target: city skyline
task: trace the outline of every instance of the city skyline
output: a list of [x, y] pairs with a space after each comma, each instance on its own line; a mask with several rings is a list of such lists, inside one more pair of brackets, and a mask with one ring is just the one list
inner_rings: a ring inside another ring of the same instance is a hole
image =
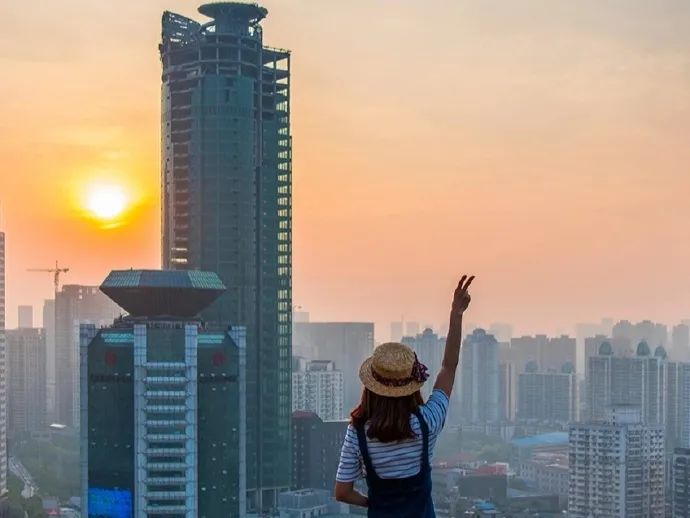
[[[576, 322], [598, 321], [601, 316], [675, 323], [690, 316], [690, 278], [684, 275], [690, 257], [685, 196], [690, 187], [687, 175], [690, 97], [684, 57], [690, 8], [681, 2], [614, 4], [505, 5], [440, 2], [445, 14], [440, 18], [422, 4], [401, 1], [395, 8], [361, 2], [323, 6], [301, 0], [284, 5], [274, 0], [264, 3], [272, 15], [264, 22], [273, 42], [286, 42], [299, 58], [294, 65], [295, 210], [294, 299], [318, 321], [375, 321], [378, 339], [387, 336], [389, 322], [409, 314], [419, 321], [442, 322], [458, 268], [478, 272], [472, 321], [510, 321], [518, 334], [570, 330]], [[37, 17], [10, 3], [0, 8], [9, 28], [0, 38], [0, 56], [7, 72], [3, 87], [0, 150], [7, 160], [0, 184], [4, 228], [8, 237], [8, 328], [16, 324], [16, 305], [31, 304], [36, 308], [53, 293], [49, 277], [24, 272], [26, 268], [50, 266], [57, 259], [72, 270], [63, 278], [66, 284], [96, 284], [111, 268], [160, 267], [159, 104], [158, 18], [165, 8], [196, 17], [196, 5], [179, 1], [97, 5], [75, 0], [64, 4], [43, 4]], [[131, 201], [124, 220], [108, 226], [86, 214], [85, 192], [95, 185], [117, 184]], [[32, 39], [20, 37], [31, 28]]]

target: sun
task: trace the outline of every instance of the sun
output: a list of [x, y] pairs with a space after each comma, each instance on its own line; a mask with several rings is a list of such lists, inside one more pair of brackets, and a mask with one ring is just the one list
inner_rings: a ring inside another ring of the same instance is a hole
[[121, 216], [126, 209], [128, 204], [128, 198], [123, 188], [117, 185], [103, 184], [96, 184], [89, 187], [86, 198], [86, 208], [94, 217], [103, 221], [111, 221]]

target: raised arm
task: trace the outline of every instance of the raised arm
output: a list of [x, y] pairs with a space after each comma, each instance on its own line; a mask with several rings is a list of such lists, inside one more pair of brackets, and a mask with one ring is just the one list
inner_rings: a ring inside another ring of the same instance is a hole
[[451, 311], [449, 329], [444, 352], [441, 369], [435, 382], [434, 389], [441, 389], [449, 398], [454, 385], [456, 371], [459, 361], [459, 356], [462, 339], [462, 321], [463, 315], [470, 303], [471, 299], [468, 290], [475, 276], [463, 275], [455, 291]]

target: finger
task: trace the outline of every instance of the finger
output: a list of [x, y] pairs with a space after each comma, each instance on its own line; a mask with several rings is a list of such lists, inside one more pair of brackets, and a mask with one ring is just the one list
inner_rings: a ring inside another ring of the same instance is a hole
[[463, 288], [463, 291], [467, 291], [469, 287], [475, 278], [475, 276], [470, 276]]
[[456, 292], [462, 290], [462, 287], [467, 277], [467, 275], [463, 275], [458, 284], [457, 289], [456, 287]]

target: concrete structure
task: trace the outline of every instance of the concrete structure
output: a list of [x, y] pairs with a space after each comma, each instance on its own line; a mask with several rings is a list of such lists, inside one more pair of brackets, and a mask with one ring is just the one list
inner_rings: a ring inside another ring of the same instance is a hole
[[[257, 410], [250, 412], [249, 477], [259, 508], [265, 495], [270, 508], [275, 508], [277, 490], [288, 487], [289, 473], [284, 469], [289, 453], [289, 429], [290, 367], [291, 251], [291, 146], [289, 130], [289, 52], [263, 47], [260, 21], [267, 11], [255, 5], [225, 3], [202, 6], [200, 11], [214, 20], [204, 25], [172, 13], [164, 13], [161, 53], [163, 64], [164, 212], [163, 261], [169, 268], [201, 268], [217, 271], [228, 286], [228, 293], [203, 314], [208, 321], [229, 319], [247, 325], [252, 353], [248, 358], [250, 390]], [[200, 239], [213, 234], [214, 239]], [[266, 383], [272, 390], [261, 388]]]
[[577, 518], [600, 516], [635, 518], [639, 517], [662, 518], [665, 514], [664, 475], [664, 431], [662, 426], [643, 425], [639, 409], [631, 407], [617, 407], [610, 411], [605, 422], [572, 424], [570, 428], [570, 473], [568, 515]]
[[499, 366], [499, 420], [511, 422], [515, 420], [517, 407], [518, 387], [518, 377], [516, 373], [516, 367], [511, 363], [501, 363]]
[[577, 420], [578, 414], [577, 379], [570, 364], [564, 365], [560, 373], [548, 372], [538, 372], [536, 362], [527, 365], [527, 372], [519, 374], [517, 406], [517, 419], [521, 421], [532, 421], [566, 423]]
[[301, 410], [314, 412], [323, 420], [338, 420], [343, 418], [343, 373], [335, 368], [333, 361], [321, 360], [307, 361], [301, 358], [293, 358], [292, 385], [292, 411]]
[[8, 365], [8, 433], [10, 437], [16, 437], [21, 434], [29, 432], [41, 432], [47, 430], [47, 403], [45, 378], [46, 374], [46, 356], [45, 335], [42, 329], [21, 328], [14, 330], [7, 330], [6, 335], [7, 341], [6, 345]]
[[81, 326], [81, 413], [82, 503], [89, 516], [131, 516], [135, 518], [166, 516], [183, 518], [212, 517], [242, 517], [246, 515], [246, 405], [245, 356], [246, 333], [243, 327], [205, 325], [196, 315], [226, 289], [216, 274], [205, 272], [127, 270], [111, 272], [100, 288], [131, 314], [98, 331], [93, 324]]
[[250, 510], [271, 511], [277, 509], [277, 495], [290, 487], [290, 463], [292, 270], [292, 155], [290, 125], [290, 52], [264, 45], [262, 22], [268, 10], [254, 3], [220, 2], [201, 5], [199, 12], [210, 19], [201, 22], [170, 12], [163, 13], [160, 52], [162, 67], [162, 261], [165, 268], [216, 271], [229, 290], [201, 313], [207, 322], [232, 322], [246, 327], [248, 335], [248, 432], [247, 457]]
[[672, 332], [672, 337], [671, 356], [674, 360], [681, 361], [690, 361], [690, 326], [681, 323], [673, 327]]
[[29, 305], [19, 305], [17, 314], [18, 318], [17, 328], [33, 328], [33, 307]]
[[337, 503], [332, 496], [332, 490], [326, 490], [309, 488], [285, 492], [280, 495], [278, 508], [279, 512], [279, 518], [311, 518], [321, 516], [325, 516], [334, 517], [349, 514], [346, 504]]
[[584, 351], [585, 361], [584, 366], [585, 368], [583, 372], [585, 372], [589, 364], [589, 358], [598, 355], [601, 345], [605, 343], [609, 344], [613, 355], [623, 357], [631, 357], [635, 356], [635, 350], [630, 340], [626, 337], [619, 337], [615, 339], [612, 338], [608, 335], [603, 335], [598, 335], [592, 336], [584, 339], [585, 348]]
[[671, 503], [671, 516], [674, 518], [690, 518], [690, 448], [676, 448], [672, 457], [671, 472], [671, 478], [669, 491]]
[[613, 327], [612, 332], [612, 338], [616, 339], [621, 338], [627, 339], [633, 346], [642, 342], [646, 342], [652, 349], [661, 346], [667, 347], [668, 343], [668, 331], [665, 325], [647, 320], [634, 324], [626, 320], [617, 322]]
[[665, 425], [667, 408], [667, 360], [664, 348], [658, 347], [653, 354], [645, 342], [639, 343], [635, 357], [614, 357], [612, 348], [607, 341], [600, 346], [599, 354], [590, 358], [587, 373], [587, 405], [588, 421], [601, 421], [606, 419], [611, 406], [631, 405], [641, 408], [643, 423]]
[[472, 334], [466, 337], [461, 350], [460, 379], [461, 422], [473, 423], [499, 422], [499, 391], [500, 387], [498, 353], [498, 343], [494, 337], [488, 334], [482, 329], [476, 329]]
[[49, 422], [57, 422], [56, 415], [56, 377], [55, 334], [55, 302], [52, 298], [44, 301], [42, 312], [43, 327], [45, 336], [46, 348], [46, 391], [47, 401], [46, 405]]
[[343, 373], [344, 407], [344, 413], [348, 414], [359, 402], [361, 398], [362, 388], [358, 375], [360, 365], [374, 351], [374, 323], [340, 322], [310, 322], [308, 323], [294, 323], [293, 330], [293, 351], [295, 355], [310, 360], [330, 360], [335, 363], [335, 367]]
[[520, 461], [517, 468], [517, 472], [519, 477], [524, 480], [533, 488], [543, 494], [553, 494], [557, 495], [566, 501], [569, 493], [569, 464], [568, 455], [556, 453], [540, 453], [535, 455], [531, 458]]
[[440, 370], [445, 342], [445, 337], [440, 337], [429, 328], [426, 328], [422, 333], [414, 336], [405, 336], [401, 338], [400, 342], [408, 345], [415, 351], [420, 361], [428, 367], [431, 380], [435, 378]]
[[509, 349], [504, 350], [501, 361], [513, 363], [518, 368], [518, 373], [523, 372], [528, 363], [535, 362], [539, 370], [544, 372], [551, 371], [559, 372], [563, 363], [571, 363], [575, 369], [577, 361], [576, 346], [576, 339], [565, 335], [557, 337], [548, 337], [543, 335], [512, 337]]
[[295, 411], [292, 418], [293, 432], [292, 484], [295, 489], [313, 488], [323, 489], [331, 491], [335, 483], [335, 478], [341, 450], [349, 420], [327, 421], [323, 420], [313, 412]]
[[56, 387], [56, 422], [63, 424], [76, 430], [79, 428], [79, 386], [80, 380], [79, 365], [80, 324], [91, 324], [98, 328], [109, 325], [122, 313], [122, 309], [100, 292], [97, 286], [64, 285], [58, 293], [55, 308], [55, 365]]

